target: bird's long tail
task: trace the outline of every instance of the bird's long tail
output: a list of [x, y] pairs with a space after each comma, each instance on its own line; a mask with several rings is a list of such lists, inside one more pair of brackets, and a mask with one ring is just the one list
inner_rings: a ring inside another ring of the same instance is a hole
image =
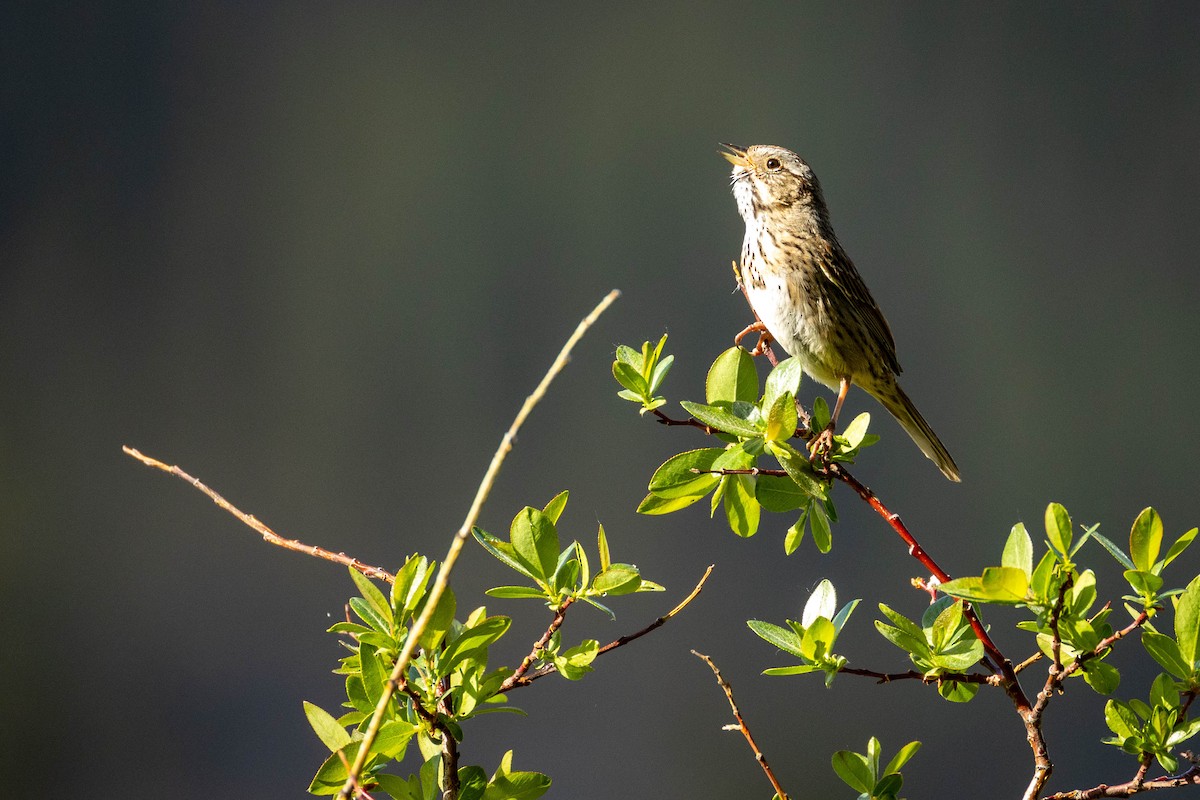
[[934, 462], [948, 479], [955, 482], [961, 482], [959, 469], [949, 452], [912, 402], [896, 382], [892, 382], [891, 386], [884, 388], [878, 392], [871, 392], [876, 398], [897, 420], [925, 455]]

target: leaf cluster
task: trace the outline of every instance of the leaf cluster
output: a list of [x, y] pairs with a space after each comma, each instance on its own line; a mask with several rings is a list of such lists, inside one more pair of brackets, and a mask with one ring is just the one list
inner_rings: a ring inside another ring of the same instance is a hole
[[832, 758], [833, 768], [840, 778], [854, 790], [860, 792], [858, 800], [897, 800], [904, 780], [899, 770], [916, 754], [922, 744], [918, 741], [909, 742], [880, 770], [881, 744], [877, 738], [870, 737], [866, 754], [845, 750], [837, 751]]
[[[832, 545], [830, 522], [837, 522], [836, 510], [829, 496], [829, 476], [815, 470], [802, 446], [798, 448], [792, 440], [806, 440], [811, 430], [824, 429], [830, 418], [828, 405], [818, 397], [810, 420], [796, 400], [802, 377], [801, 363], [792, 357], [774, 366], [761, 387], [753, 356], [737, 346], [720, 354], [707, 372], [704, 403], [683, 400], [679, 403], [698, 427], [703, 427], [724, 445], [682, 452], [666, 460], [651, 476], [649, 492], [638, 507], [639, 513], [655, 515], [671, 513], [690, 506], [710, 495], [710, 513], [715, 516], [720, 507], [732, 532], [745, 538], [757, 533], [763, 510], [774, 513], [800, 512], [784, 539], [785, 552], [794, 553], [809, 530], [819, 551], [828, 552]], [[879, 439], [868, 431], [870, 415], [863, 413], [835, 437], [831, 461], [852, 463], [861, 450]], [[625, 361], [637, 352], [627, 347], [619, 348], [614, 375]], [[759, 462], [766, 456], [777, 463], [764, 468], [778, 474], [764, 474]], [[643, 344], [642, 353], [661, 352], [666, 336], [651, 351], [649, 342]], [[629, 395], [627, 390], [618, 394], [626, 399], [642, 401]], [[655, 410], [666, 402], [657, 396]]]

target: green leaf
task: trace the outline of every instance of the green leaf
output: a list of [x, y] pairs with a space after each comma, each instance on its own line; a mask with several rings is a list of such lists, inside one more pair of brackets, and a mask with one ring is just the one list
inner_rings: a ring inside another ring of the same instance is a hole
[[351, 738], [345, 728], [330, 714], [314, 704], [307, 701], [302, 701], [305, 715], [317, 736], [326, 747], [335, 753], [350, 744]]
[[595, 576], [591, 586], [594, 591], [610, 595], [621, 595], [636, 592], [640, 586], [641, 578], [637, 568], [631, 565], [618, 563], [610, 565]]
[[641, 375], [640, 371], [629, 364], [621, 361], [614, 361], [613, 366], [613, 374], [616, 380], [630, 392], [640, 397], [646, 397], [649, 393], [649, 388], [644, 377]]
[[867, 434], [870, 422], [870, 415], [867, 411], [856, 416], [840, 435], [846, 442], [850, 450], [857, 449], [863, 442]]
[[621, 345], [616, 348], [615, 355], [617, 361], [630, 365], [640, 374], [643, 363], [643, 358], [641, 353], [626, 345]]
[[854, 790], [868, 795], [874, 787], [875, 777], [866, 756], [850, 751], [842, 750], [835, 752], [832, 758], [832, 764], [835, 771], [842, 780]]
[[837, 635], [831, 621], [824, 617], [818, 617], [810, 625], [805, 628], [805, 633], [801, 640], [801, 651], [808, 660], [816, 662], [830, 654]]
[[1066, 557], [1070, 550], [1072, 535], [1072, 525], [1069, 515], [1064, 507], [1057, 503], [1049, 503], [1045, 513], [1045, 527], [1050, 543], [1061, 556]]
[[599, 648], [598, 641], [593, 639], [589, 639], [559, 655], [554, 658], [554, 663], [557, 670], [563, 677], [569, 680], [579, 680], [588, 672], [592, 671], [591, 663], [597, 657]]
[[493, 616], [485, 619], [473, 627], [465, 628], [456, 636], [448, 639], [445, 650], [441, 653], [440, 672], [442, 676], [450, 674], [459, 663], [480, 650], [489, 646], [505, 634], [511, 625], [511, 619], [503, 616]]
[[814, 473], [808, 459], [788, 443], [775, 441], [767, 443], [767, 451], [778, 460], [788, 475], [802, 491], [814, 498], [825, 499], [827, 495], [827, 484]]
[[[785, 536], [784, 546], [786, 555], [790, 555], [796, 551], [802, 542], [806, 528], [807, 510], [804, 511], [798, 519], [788, 530]], [[765, 476], [760, 476], [760, 482], [759, 486], [761, 486], [761, 478]]]
[[1181, 596], [1176, 607], [1175, 626], [1176, 639], [1182, 660], [1194, 669], [1198, 655], [1198, 644], [1200, 644], [1200, 576], [1196, 576], [1189, 584]]
[[773, 405], [769, 406], [765, 436], [768, 441], [783, 440], [789, 439], [795, 435], [798, 421], [798, 416], [794, 397], [789, 393], [785, 393], [777, 398]]
[[1025, 571], [1012, 567], [991, 567], [985, 569], [981, 577], [969, 576], [948, 581], [939, 586], [940, 591], [951, 596], [973, 602], [993, 603], [1003, 605], [1018, 605], [1027, 601], [1028, 583]]
[[598, 526], [597, 544], [601, 571], [608, 569], [611, 563], [609, 547], [603, 525]]
[[1023, 523], [1018, 523], [1012, 528], [1005, 545], [1001, 562], [1002, 566], [1020, 569], [1028, 576], [1032, 574], [1033, 566], [1033, 550], [1032, 541]]
[[1193, 528], [1180, 536], [1172, 545], [1168, 551], [1162, 562], [1163, 567], [1168, 565], [1186, 550], [1200, 532], [1200, 528]]
[[831, 414], [826, 400], [823, 397], [819, 396], [814, 398], [811, 419], [811, 427], [814, 432], [818, 432], [827, 428], [831, 420]]
[[1153, 598], [1161, 588], [1163, 584], [1163, 578], [1150, 572], [1145, 572], [1137, 570], [1127, 570], [1122, 574], [1132, 588], [1143, 598]]
[[814, 541], [820, 553], [825, 554], [831, 551], [832, 544], [832, 535], [828, 517], [826, 516], [825, 507], [821, 504], [815, 502], [809, 515], [809, 521]]
[[719, 355], [710, 369], [706, 381], [706, 403], [713, 404], [720, 401], [732, 402], [737, 401], [752, 403], [757, 401], [759, 388], [757, 372], [753, 357], [740, 347], [733, 347]]
[[354, 742], [342, 751], [332, 753], [322, 764], [308, 787], [308, 792], [317, 795], [333, 795], [340, 791], [348, 776], [347, 763], [352, 763], [356, 757], [359, 746], [359, 742]]
[[1085, 662], [1082, 669], [1086, 683], [1099, 694], [1104, 695], [1110, 694], [1118, 688], [1120, 681], [1120, 675], [1118, 670], [1106, 662], [1098, 659], [1092, 659]]
[[720, 480], [720, 476], [708, 473], [698, 474], [692, 470], [711, 470], [715, 460], [726, 452], [721, 448], [704, 448], [684, 452], [670, 458], [655, 471], [650, 480], [648, 488], [652, 494], [668, 499], [693, 497], [697, 499], [712, 490]]
[[372, 707], [378, 703], [382, 695], [383, 687], [389, 676], [376, 654], [376, 649], [368, 643], [360, 641], [358, 649], [363, 688]]
[[796, 358], [792, 357], [784, 360], [771, 370], [766, 380], [765, 385], [762, 407], [768, 409], [772, 407], [780, 396], [786, 393], [795, 397], [798, 393], [802, 377], [802, 366]]
[[801, 637], [794, 631], [760, 620], [748, 620], [747, 625], [756, 635], [778, 648], [792, 655], [802, 658], [801, 645]]
[[394, 623], [393, 618], [393, 612], [390, 604], [380, 589], [368, 578], [353, 567], [349, 568], [351, 577], [364, 598], [377, 613], [386, 626], [385, 630], [390, 631]]
[[458, 770], [459, 790], [457, 800], [481, 800], [488, 784], [486, 773], [478, 766], [471, 765], [462, 767]]
[[810, 664], [803, 664], [784, 667], [775, 667], [764, 670], [762, 674], [768, 676], [787, 676], [817, 672], [822, 670], [821, 666]]
[[900, 749], [887, 765], [884, 770], [885, 775], [899, 772], [904, 766], [917, 752], [921, 746], [921, 741], [911, 741]]
[[1116, 736], [1122, 739], [1128, 739], [1137, 735], [1141, 727], [1135, 714], [1122, 701], [1110, 700], [1105, 705], [1104, 715], [1106, 723]]
[[473, 527], [472, 532], [475, 539], [491, 554], [510, 568], [534, 581], [538, 580], [530, 569], [517, 557], [515, 549], [512, 545], [484, 531], [477, 527]]
[[955, 681], [943, 681], [938, 686], [938, 694], [950, 702], [963, 703], [968, 702], [973, 699], [978, 692], [979, 688], [979, 684], [966, 683]]
[[1132, 560], [1112, 541], [1097, 532], [1093, 532], [1091, 537], [1099, 543], [1127, 570], [1135, 570], [1136, 568]]
[[557, 533], [554, 523], [540, 511], [530, 507], [524, 507], [514, 518], [511, 528], [511, 540], [516, 556], [533, 574], [536, 579], [548, 581], [555, 571], [560, 550]]
[[378, 754], [390, 759], [398, 760], [402, 759], [406, 748], [413, 735], [419, 730], [419, 726], [405, 720], [394, 719], [384, 723], [380, 728], [378, 734], [370, 752], [374, 754]]
[[837, 609], [836, 589], [828, 579], [823, 579], [814, 590], [806, 603], [800, 623], [806, 628], [813, 624], [818, 617], [823, 617], [832, 621]]
[[542, 590], [531, 587], [523, 586], [501, 586], [490, 588], [484, 592], [489, 596], [504, 599], [546, 599], [546, 593]]
[[1181, 680], [1187, 680], [1192, 676], [1193, 666], [1184, 660], [1176, 643], [1172, 638], [1160, 633], [1143, 629], [1141, 633], [1141, 641], [1148, 654], [1161, 666], [1172, 675]]
[[755, 499], [755, 476], [738, 474], [727, 476], [727, 484], [724, 496], [724, 507], [728, 523], [735, 534], [744, 538], [752, 536], [756, 533], [759, 525], [761, 508]]
[[690, 506], [702, 499], [704, 495], [691, 496], [676, 498], [664, 498], [650, 493], [642, 500], [637, 509], [637, 513], [647, 515], [663, 515], [677, 511]]
[[1161, 545], [1163, 537], [1163, 525], [1160, 515], [1152, 508], [1146, 508], [1138, 516], [1132, 526], [1130, 537], [1130, 554], [1136, 568], [1141, 571], [1150, 572], [1155, 564]]
[[452, 589], [447, 586], [440, 597], [437, 605], [425, 628], [422, 632], [418, 643], [423, 649], [431, 651], [436, 649], [441, 642], [442, 638], [453, 623], [456, 609], [456, 600]]
[[569, 492], [565, 490], [558, 494], [547, 504], [543, 510], [543, 514], [553, 523], [557, 523], [568, 501]]
[[764, 508], [773, 513], [783, 513], [805, 507], [811, 499], [811, 495], [800, 489], [796, 482], [788, 478], [771, 475], [758, 475], [755, 487], [755, 497]]
[[360, 597], [353, 597], [348, 600], [348, 605], [360, 619], [375, 630], [387, 634], [391, 633], [390, 616], [385, 618], [366, 600]]
[[763, 427], [748, 419], [751, 412], [757, 409], [752, 405], [740, 403], [730, 404], [728, 408], [685, 401], [681, 401], [680, 405], [698, 421], [714, 429], [745, 438], [754, 438], [763, 436]]

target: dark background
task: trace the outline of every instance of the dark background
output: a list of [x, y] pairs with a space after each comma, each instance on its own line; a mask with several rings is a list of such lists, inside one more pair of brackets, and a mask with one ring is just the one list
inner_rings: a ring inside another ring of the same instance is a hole
[[[556, 6], [272, 3], [121, 7], [9, 3], [0, 17], [0, 759], [7, 792], [48, 797], [299, 797], [324, 753], [301, 713], [302, 698], [334, 710], [340, 696], [335, 638], [324, 633], [353, 589], [342, 568], [270, 547], [190, 488], [121, 455], [123, 443], [181, 465], [281, 532], [393, 568], [414, 550], [441, 559], [504, 428], [578, 320], [613, 286], [624, 291], [527, 425], [483, 515], [482, 526], [501, 534], [518, 508], [572, 490], [562, 530], [592, 546], [602, 520], [618, 559], [634, 561], [669, 593], [618, 600], [616, 624], [583, 607], [569, 617], [567, 637], [609, 639], [643, 626], [682, 598], [709, 562], [718, 566], [702, 598], [662, 631], [605, 657], [581, 684], [550, 678], [511, 696], [530, 716], [491, 715], [470, 726], [463, 757], [491, 771], [509, 746], [517, 768], [549, 772], [558, 798], [770, 796], [715, 684], [689, 647], [711, 653], [724, 668], [766, 753], [795, 797], [850, 797], [828, 766], [830, 753], [880, 735], [887, 755], [913, 737], [926, 745], [906, 772], [908, 796], [1018, 797], [1032, 770], [1022, 727], [995, 691], [966, 706], [946, 705], [921, 686], [758, 677], [761, 669], [788, 661], [746, 630], [745, 619], [793, 619], [821, 576], [863, 601], [840, 648], [859, 666], [902, 670], [908, 664], [870, 629], [881, 599], [915, 617], [923, 601], [906, 583], [921, 572], [883, 523], [843, 489], [833, 554], [781, 553], [788, 517], [767, 517], [757, 537], [739, 541], [699, 506], [665, 519], [634, 514], [654, 466], [702, 437], [653, 425], [613, 395], [612, 348], [671, 332], [671, 399], [699, 398], [706, 366], [750, 318], [728, 272], [743, 235], [716, 142], [779, 143], [800, 151], [821, 176], [839, 235], [892, 322], [909, 392], [957, 457], [965, 483], [951, 486], [866, 395], [854, 392], [848, 412], [872, 411], [883, 440], [858, 469], [953, 574], [996, 563], [1009, 526], [1023, 519], [1040, 541], [1044, 505], [1055, 499], [1120, 542], [1143, 506], [1159, 507], [1171, 538], [1200, 521], [1194, 481], [1200, 153], [1200, 16], [1188, 4], [902, 5], [667, 3], [566, 9]], [[1057, 790], [1129, 779], [1135, 763], [1103, 744], [1102, 703], [1079, 682], [1047, 715]], [[541, 605], [482, 598], [506, 571], [472, 544], [454, 578], [460, 604], [517, 617], [496, 659], [516, 663], [549, 619]], [[1120, 597], [1119, 569], [1095, 547], [1102, 598]], [[995, 636], [1023, 657], [1029, 644], [998, 613]], [[1128, 671], [1118, 696], [1145, 696], [1152, 670]], [[1180, 586], [1200, 568], [1200, 553], [1188, 553], [1169, 582]], [[1118, 666], [1147, 660], [1134, 640], [1113, 657]]]

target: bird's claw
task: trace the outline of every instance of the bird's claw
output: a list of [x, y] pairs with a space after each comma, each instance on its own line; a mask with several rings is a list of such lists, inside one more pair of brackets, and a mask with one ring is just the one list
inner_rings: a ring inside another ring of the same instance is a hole
[[832, 421], [826, 428], [812, 438], [808, 443], [808, 448], [810, 456], [810, 463], [819, 464], [824, 467], [828, 467], [834, 451], [834, 425]]

